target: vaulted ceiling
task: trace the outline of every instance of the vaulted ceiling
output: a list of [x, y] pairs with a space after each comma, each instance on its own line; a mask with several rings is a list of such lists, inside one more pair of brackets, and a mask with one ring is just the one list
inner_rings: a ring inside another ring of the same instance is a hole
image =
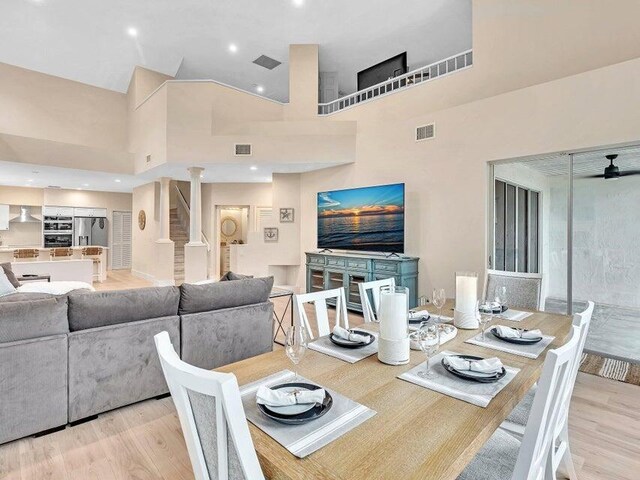
[[[212, 79], [282, 101], [288, 100], [288, 45], [295, 43], [316, 43], [320, 45], [320, 71], [338, 71], [340, 91], [347, 94], [356, 90], [356, 72], [406, 50], [410, 68], [422, 66], [471, 48], [471, 0], [146, 0], [1, 0], [0, 5], [0, 62], [7, 63], [125, 93], [134, 65], [140, 65], [182, 79]], [[251, 62], [263, 54], [283, 63], [270, 71]]]

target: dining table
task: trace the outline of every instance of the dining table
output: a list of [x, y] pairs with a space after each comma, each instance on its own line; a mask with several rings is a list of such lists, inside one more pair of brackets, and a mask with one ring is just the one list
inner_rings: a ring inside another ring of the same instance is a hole
[[[298, 368], [299, 374], [323, 387], [331, 389], [374, 410], [375, 415], [325, 446], [303, 458], [296, 457], [256, 426], [249, 423], [253, 442], [266, 479], [435, 479], [454, 480], [539, 378], [547, 351], [563, 344], [571, 326], [570, 316], [535, 311], [531, 316], [517, 323], [495, 318], [492, 323], [540, 330], [545, 334], [556, 337], [544, 353], [533, 359], [470, 344], [464, 341], [478, 334], [478, 330], [459, 330], [456, 337], [440, 349], [485, 357], [498, 357], [504, 364], [520, 369], [516, 376], [484, 408], [397, 378], [401, 374], [424, 362], [426, 357], [421, 351], [411, 351], [409, 364], [394, 366], [381, 363], [375, 354], [355, 363], [349, 363], [316, 351], [308, 350]], [[282, 348], [216, 369], [235, 374], [240, 386], [292, 367]], [[375, 331], [379, 324], [369, 323], [358, 327]], [[446, 307], [448, 311], [453, 306], [450, 300]]]

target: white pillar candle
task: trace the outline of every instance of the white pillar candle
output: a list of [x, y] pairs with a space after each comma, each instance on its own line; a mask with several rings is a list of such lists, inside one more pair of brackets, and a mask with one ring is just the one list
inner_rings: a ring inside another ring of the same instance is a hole
[[477, 276], [456, 276], [456, 305], [455, 309], [460, 312], [470, 314], [475, 312], [477, 299]]
[[408, 334], [407, 327], [407, 297], [405, 293], [380, 292], [380, 309], [379, 313], [380, 329], [380, 337], [388, 340], [402, 340], [406, 338]]

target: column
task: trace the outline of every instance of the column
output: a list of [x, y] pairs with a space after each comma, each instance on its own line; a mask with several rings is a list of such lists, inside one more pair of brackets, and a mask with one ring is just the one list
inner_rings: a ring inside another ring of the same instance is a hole
[[171, 179], [167, 177], [163, 177], [159, 179], [160, 186], [159, 215], [160, 226], [159, 237], [156, 241], [155, 250], [155, 255], [157, 260], [155, 263], [155, 272], [154, 276], [156, 285], [163, 286], [175, 284], [174, 269], [174, 243], [170, 238], [170, 183]]
[[208, 263], [208, 254], [207, 247], [201, 240], [202, 233], [201, 186], [201, 176], [204, 168], [196, 167], [192, 167], [188, 169], [190, 174], [191, 187], [190, 198], [190, 232], [189, 241], [185, 246], [185, 283], [192, 283], [207, 279]]
[[190, 173], [190, 240], [189, 244], [201, 244], [201, 234], [202, 230], [201, 223], [201, 176], [204, 168], [196, 167], [192, 167], [188, 169]]

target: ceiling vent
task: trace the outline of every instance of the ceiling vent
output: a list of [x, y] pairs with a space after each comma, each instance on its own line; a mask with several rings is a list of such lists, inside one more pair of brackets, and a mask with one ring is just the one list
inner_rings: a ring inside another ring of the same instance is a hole
[[261, 66], [267, 69], [272, 70], [281, 64], [282, 63], [278, 61], [265, 55], [261, 55], [261, 56], [254, 60], [253, 63], [257, 65]]
[[416, 141], [423, 141], [429, 139], [435, 138], [435, 124], [433, 123], [428, 125], [420, 126], [416, 127], [415, 137]]
[[237, 156], [251, 156], [252, 154], [252, 145], [250, 144], [234, 144], [234, 155]]

